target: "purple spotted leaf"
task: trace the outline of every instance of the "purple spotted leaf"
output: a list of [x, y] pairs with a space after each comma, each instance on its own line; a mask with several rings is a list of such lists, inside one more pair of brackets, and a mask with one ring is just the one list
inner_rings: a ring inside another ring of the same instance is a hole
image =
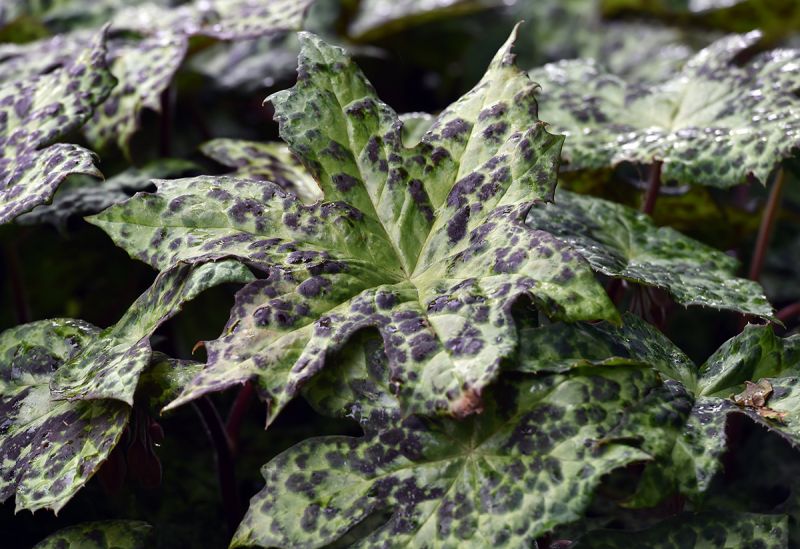
[[733, 311], [770, 318], [773, 314], [772, 306], [764, 295], [762, 287], [756, 282], [734, 276], [739, 266], [738, 261], [722, 252], [688, 237], [669, 227], [657, 227], [647, 215], [628, 207], [594, 197], [559, 190], [554, 203], [538, 204], [530, 210], [526, 223], [531, 227], [547, 231], [567, 242], [591, 264], [593, 269], [606, 275], [666, 290], [679, 303], [685, 306], [696, 305]]
[[128, 422], [130, 407], [123, 402], [112, 400], [99, 400], [72, 402], [52, 400], [48, 386], [55, 372], [99, 336], [100, 330], [84, 322], [66, 319], [55, 319], [22, 325], [0, 333], [0, 502], [16, 494], [16, 509], [51, 509], [57, 513], [97, 470], [119, 440]]
[[265, 143], [234, 139], [218, 138], [203, 144], [200, 149], [205, 155], [224, 165], [235, 169], [232, 175], [253, 179], [261, 179], [275, 183], [285, 190], [293, 192], [305, 203], [312, 203], [322, 198], [322, 194], [316, 182], [308, 171], [283, 143]]
[[[530, 547], [538, 536], [581, 517], [602, 477], [614, 469], [649, 458], [643, 452], [607, 437], [628, 409], [660, 384], [656, 372], [644, 366], [578, 367], [560, 374], [503, 377], [484, 395], [485, 412], [462, 420], [403, 416], [386, 378], [390, 367], [379, 338], [364, 336], [359, 345], [351, 345], [336, 358], [340, 368], [328, 370], [310, 384], [305, 394], [318, 409], [358, 420], [365, 434], [361, 437], [323, 437], [308, 439], [283, 452], [261, 469], [267, 485], [252, 498], [249, 509], [232, 540], [232, 547], [321, 547], [349, 533], [349, 547]], [[362, 522], [372, 528], [352, 528]]]
[[685, 512], [648, 528], [637, 531], [599, 530], [588, 532], [577, 543], [569, 546], [578, 549], [627, 549], [633, 547], [646, 547], [650, 549], [703, 549], [710, 548], [731, 549], [747, 547], [758, 547], [764, 549], [781, 549], [789, 546], [790, 521], [786, 515], [774, 515], [747, 513], [715, 512], [706, 512], [697, 513]]
[[130, 168], [103, 181], [90, 177], [78, 175], [72, 176], [62, 184], [54, 196], [51, 204], [41, 204], [31, 211], [16, 218], [17, 223], [27, 225], [49, 223], [64, 232], [69, 220], [77, 216], [83, 216], [97, 213], [112, 205], [128, 199], [136, 192], [147, 188], [154, 177], [178, 176], [194, 170], [198, 167], [190, 161], [174, 159], [161, 159], [147, 164], [139, 168]]
[[100, 175], [93, 163], [92, 152], [76, 145], [56, 142], [60, 136], [79, 127], [91, 116], [93, 109], [105, 99], [115, 82], [105, 63], [105, 30], [95, 35], [91, 45], [69, 64], [50, 73], [0, 85], [0, 223], [4, 223], [42, 203], [48, 201], [64, 177], [74, 173]]
[[775, 336], [770, 326], [748, 325], [743, 332], [723, 344], [700, 369], [695, 384], [667, 381], [662, 388], [649, 395], [651, 415], [640, 423], [627, 422], [614, 431], [615, 435], [642, 439], [642, 449], [659, 458], [646, 468], [637, 492], [627, 504], [631, 506], [653, 506], [672, 493], [679, 493], [696, 501], [702, 500], [714, 477], [723, 468], [721, 459], [727, 448], [726, 427], [728, 416], [733, 413], [743, 414], [795, 445], [800, 445], [800, 399], [795, 388], [800, 380], [800, 336], [781, 338]]
[[153, 529], [147, 522], [128, 520], [108, 520], [101, 521], [81, 523], [61, 529], [54, 533], [35, 545], [33, 549], [61, 549], [66, 548], [97, 549], [146, 549], [153, 546]]
[[269, 182], [221, 176], [157, 182], [158, 193], [140, 195], [91, 219], [131, 254], [162, 270], [180, 261], [199, 262], [234, 256], [267, 274], [239, 292], [228, 324], [220, 338], [207, 344], [208, 365], [171, 408], [202, 395], [253, 380], [270, 407], [269, 421], [325, 363], [325, 355], [346, 345], [348, 338], [361, 328], [375, 327], [382, 333], [389, 357], [393, 384], [408, 410], [468, 415], [480, 409], [481, 390], [495, 377], [501, 360], [516, 349], [516, 332], [509, 308], [518, 298], [529, 297], [544, 313], [561, 319], [618, 319], [618, 314], [584, 260], [569, 247], [546, 232], [528, 229], [522, 222], [532, 203], [552, 197], [561, 139], [548, 133], [536, 118], [535, 85], [512, 63], [512, 38], [499, 51], [481, 83], [441, 114], [416, 146], [405, 147], [398, 115], [376, 97], [374, 90], [344, 51], [304, 33], [297, 86], [272, 97], [283, 138], [315, 178], [327, 201], [308, 205]]
[[225, 261], [217, 263], [209, 263], [198, 266], [182, 264], [161, 273], [146, 292], [141, 295], [115, 325], [104, 330], [79, 353], [72, 357], [54, 374], [49, 386], [54, 398], [69, 400], [115, 399], [131, 405], [141, 372], [151, 363], [150, 337], [161, 324], [179, 312], [183, 305], [208, 288], [227, 282], [242, 283], [251, 281], [254, 277], [245, 266], [235, 261]]
[[789, 49], [775, 50], [758, 55], [743, 65], [736, 64], [736, 57], [759, 40], [759, 33], [725, 37], [696, 54], [672, 77], [656, 85], [628, 82], [608, 73], [596, 62], [589, 60], [560, 61], [531, 71], [531, 78], [542, 85], [541, 101], [544, 119], [552, 122], [554, 130], [567, 134], [563, 155], [571, 169], [602, 168], [625, 162], [648, 164], [658, 160], [663, 162], [662, 178], [666, 181], [726, 188], [744, 182], [749, 174], [763, 182], [780, 161], [792, 155], [800, 143], [800, 100], [796, 93], [800, 87], [799, 65], [800, 50]]
[[175, 7], [150, 3], [123, 9], [116, 13], [112, 21], [115, 28], [156, 35], [166, 32], [181, 34], [188, 36], [197, 35], [209, 36], [223, 40], [237, 40], [293, 31], [300, 28], [306, 13], [313, 0], [195, 0]]

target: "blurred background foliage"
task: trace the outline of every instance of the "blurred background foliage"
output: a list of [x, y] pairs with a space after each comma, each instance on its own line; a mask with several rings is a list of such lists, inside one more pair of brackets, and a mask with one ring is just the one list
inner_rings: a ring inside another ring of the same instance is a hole
[[[657, 82], [681, 67], [691, 55], [725, 33], [760, 29], [764, 34], [760, 48], [800, 45], [800, 1], [786, 0], [316, 0], [309, 9], [303, 27], [351, 50], [382, 98], [398, 112], [437, 112], [473, 86], [515, 22], [525, 20], [516, 49], [520, 67], [531, 68], [559, 59], [594, 58], [613, 74], [643, 82]], [[160, 113], [143, 107], [140, 127], [131, 140], [128, 153], [113, 141], [96, 150], [106, 182], [72, 175], [56, 196], [59, 209], [41, 208], [0, 229], [0, 330], [31, 320], [68, 316], [81, 318], [99, 326], [110, 326], [152, 281], [156, 273], [115, 247], [107, 236], [81, 217], [149, 186], [149, 178], [192, 173], [223, 173], [229, 169], [205, 157], [197, 147], [212, 138], [227, 137], [271, 141], [278, 139], [270, 105], [261, 105], [267, 94], [292, 86], [299, 42], [292, 33], [273, 34], [225, 41], [202, 35], [190, 35], [186, 57], [159, 99]], [[161, 547], [221, 547], [227, 539], [210, 445], [191, 406], [160, 419], [167, 438], [157, 452], [163, 467], [163, 483], [147, 488], [128, 478], [113, 495], [96, 478], [56, 517], [45, 512], [13, 516], [13, 500], [1, 506], [0, 521], [4, 547], [28, 547], [56, 529], [80, 521], [118, 517], [142, 519], [154, 524]], [[667, 225], [738, 257], [746, 266], [768, 190], [758, 184], [725, 190], [706, 187], [669, 188], [653, 212], [658, 225]], [[24, 67], [12, 65], [20, 50], [62, 33], [69, 37], [115, 19], [123, 9], [172, 7], [168, 0], [0, 0], [0, 79], [18, 78]], [[243, 503], [261, 487], [260, 466], [289, 445], [312, 435], [356, 432], [353, 425], [321, 417], [299, 398], [265, 434], [262, 406], [253, 404], [241, 438], [238, 482]], [[789, 451], [784, 442], [755, 428], [729, 457], [729, 473], [720, 480], [714, 497], [720, 509], [783, 508], [800, 517], [800, 505], [789, 490], [764, 476], [736, 475], [743, 465], [767, 471], [790, 466], [778, 457]], [[800, 158], [785, 162], [787, 181], [782, 210], [761, 280], [776, 308], [800, 300]], [[225, 323], [235, 287], [219, 287], [203, 295], [162, 328], [154, 347], [176, 357], [190, 358], [196, 341], [216, 338]], [[665, 332], [695, 360], [701, 362], [740, 325], [739, 317], [729, 312], [675, 310]], [[612, 170], [562, 174], [561, 186], [637, 206], [646, 175], [634, 166], [624, 165]], [[601, 494], [590, 519], [563, 531], [564, 538], [597, 524], [646, 524], [670, 514], [669, 506], [645, 511], [609, 511]], [[233, 394], [215, 395], [220, 410], [229, 408]], [[605, 494], [627, 489], [610, 479]], [[89, 144], [82, 135], [74, 135], [73, 142]], [[125, 29], [123, 39], [142, 33]], [[202, 348], [193, 358], [202, 360]]]

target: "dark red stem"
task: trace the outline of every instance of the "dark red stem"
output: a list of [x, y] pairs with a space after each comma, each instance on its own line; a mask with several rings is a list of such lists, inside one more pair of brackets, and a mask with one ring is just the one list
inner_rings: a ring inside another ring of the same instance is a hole
[[796, 317], [800, 317], [800, 300], [779, 310], [776, 314], [776, 318], [782, 322], [786, 322]]
[[228, 528], [230, 535], [234, 533], [242, 517], [235, 475], [234, 462], [230, 442], [228, 438], [222, 421], [212, 401], [207, 397], [202, 397], [194, 402], [195, 408], [200, 416], [215, 451], [219, 483]]
[[661, 185], [661, 174], [663, 162], [661, 161], [654, 161], [651, 167], [648, 179], [648, 185], [642, 206], [642, 212], [652, 216], [659, 193]]
[[767, 249], [772, 236], [773, 230], [780, 204], [785, 176], [783, 168], [779, 168], [774, 179], [767, 203], [763, 212], [755, 247], [750, 265], [749, 278], [757, 281], [760, 277]]
[[255, 390], [252, 382], [247, 381], [241, 388], [231, 408], [226, 424], [226, 433], [231, 444], [231, 448], [234, 456], [238, 453], [238, 441], [242, 423], [246, 414], [249, 409]]

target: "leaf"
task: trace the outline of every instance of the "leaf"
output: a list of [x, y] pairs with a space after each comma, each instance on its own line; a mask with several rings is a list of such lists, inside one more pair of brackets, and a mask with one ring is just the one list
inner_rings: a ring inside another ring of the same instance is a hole
[[358, 5], [358, 10], [349, 27], [349, 36], [362, 41], [373, 40], [387, 34], [424, 22], [441, 18], [452, 17], [502, 5], [499, 0], [361, 0]]
[[597, 530], [588, 533], [572, 546], [576, 549], [611, 549], [635, 547], [646, 547], [654, 549], [697, 549], [714, 548], [737, 549], [743, 547], [761, 547], [765, 549], [775, 549], [787, 547], [789, 527], [788, 518], [784, 515], [765, 515], [746, 513], [684, 513], [639, 532], [603, 530]]
[[152, 546], [152, 527], [145, 522], [129, 520], [109, 520], [107, 521], [87, 522], [64, 528], [49, 536], [34, 546], [34, 549], [59, 549], [67, 547], [79, 547], [83, 549], [145, 549]]
[[402, 135], [403, 144], [407, 147], [412, 147], [418, 144], [435, 120], [434, 116], [426, 113], [418, 112], [413, 113], [404, 113], [398, 117], [403, 124]]
[[362, 531], [352, 547], [449, 547], [528, 546], [555, 526], [580, 518], [601, 478], [611, 470], [648, 457], [634, 448], [608, 441], [598, 444], [626, 408], [659, 383], [653, 370], [627, 366], [578, 368], [563, 374], [524, 377], [501, 381], [486, 392], [484, 413], [463, 420], [406, 417], [394, 406], [386, 374], [389, 367], [379, 341], [367, 339], [363, 347], [349, 346], [340, 359], [343, 370], [325, 372], [306, 392], [322, 411], [343, 413], [360, 421], [365, 436], [357, 438], [340, 436], [311, 438], [285, 451], [261, 469], [267, 485], [255, 496], [232, 541], [232, 546], [320, 547], [334, 541], [370, 516], [384, 516], [371, 531]]
[[502, 47], [479, 85], [443, 112], [416, 148], [403, 147], [398, 116], [375, 97], [373, 89], [345, 53], [305, 33], [297, 86], [272, 96], [283, 137], [314, 176], [328, 201], [307, 206], [270, 183], [226, 177], [208, 177], [158, 182], [158, 194], [142, 194], [91, 219], [131, 254], [162, 270], [179, 261], [200, 262], [222, 257], [236, 257], [269, 275], [240, 291], [223, 336], [208, 344], [208, 367], [170, 408], [207, 393], [253, 380], [270, 407], [270, 420], [324, 364], [326, 353], [340, 349], [357, 330], [372, 326], [381, 330], [392, 366], [392, 377], [409, 410], [432, 412], [447, 409], [460, 416], [479, 410], [481, 390], [495, 377], [501, 359], [515, 351], [516, 335], [508, 307], [520, 297], [530, 296], [543, 312], [558, 318], [618, 320], [618, 313], [582, 258], [548, 233], [527, 229], [521, 222], [533, 202], [552, 196], [561, 139], [547, 133], [535, 116], [534, 85], [511, 62], [511, 41]]
[[56, 193], [51, 204], [43, 204], [36, 207], [31, 211], [16, 218], [17, 223], [27, 225], [49, 223], [65, 231], [69, 218], [97, 213], [114, 204], [122, 202], [130, 197], [136, 191], [149, 187], [151, 178], [169, 176], [176, 176], [194, 169], [196, 165], [188, 161], [173, 159], [162, 159], [148, 164], [140, 168], [130, 168], [102, 182], [90, 177], [73, 176], [62, 185]]
[[530, 210], [526, 222], [530, 227], [547, 231], [567, 242], [575, 249], [598, 271], [606, 275], [660, 288], [669, 292], [676, 301], [684, 306], [695, 305], [724, 309], [770, 318], [774, 312], [759, 283], [733, 276], [739, 266], [734, 258], [685, 236], [669, 227], [656, 227], [648, 216], [633, 209], [598, 198], [584, 196], [560, 190], [554, 203], [536, 205]]
[[119, 440], [128, 422], [130, 407], [121, 401], [101, 400], [73, 402], [55, 401], [50, 398], [49, 383], [55, 371], [78, 354], [99, 335], [99, 329], [81, 321], [57, 319], [29, 323], [0, 333], [0, 455], [0, 501], [4, 501], [16, 493], [16, 510], [28, 509], [32, 511], [45, 508], [58, 512], [96, 471]]
[[542, 118], [551, 122], [554, 129], [567, 135], [564, 157], [573, 169], [601, 168], [627, 162], [648, 164], [658, 160], [663, 161], [662, 176], [664, 180], [726, 188], [744, 182], [748, 174], [763, 182], [780, 161], [792, 155], [799, 142], [800, 100], [795, 93], [800, 86], [797, 74], [798, 50], [776, 50], [759, 55], [743, 66], [735, 65], [735, 57], [759, 40], [758, 32], [720, 39], [698, 53], [672, 78], [654, 86], [628, 83], [604, 71], [596, 62], [590, 60], [562, 61], [531, 71], [531, 78], [542, 85]]
[[105, 98], [115, 83], [105, 64], [104, 31], [95, 37], [91, 48], [83, 52], [70, 66], [23, 81], [16, 81], [0, 87], [0, 104], [4, 105], [0, 111], [0, 223], [4, 223], [48, 200], [62, 180], [69, 174], [80, 173], [99, 176], [90, 151], [75, 145], [55, 142], [59, 137], [83, 124], [91, 114], [93, 108]]
[[[800, 363], [800, 335], [783, 339], [775, 337], [770, 326], [748, 325], [741, 333], [723, 344], [701, 368], [695, 387], [666, 382], [661, 394], [653, 393], [651, 400], [659, 402], [660, 411], [653, 414], [640, 425], [625, 423], [613, 431], [617, 437], [639, 437], [642, 441], [642, 449], [662, 459], [646, 469], [637, 494], [628, 503], [632, 506], [653, 506], [674, 490], [695, 500], [701, 499], [714, 476], [721, 468], [720, 458], [727, 448], [726, 428], [728, 414], [743, 413], [796, 446], [800, 440], [800, 423], [797, 419], [800, 405], [792, 391], [799, 380], [797, 374]], [[775, 392], [767, 398], [766, 407], [781, 414], [777, 417], [759, 414], [760, 408], [738, 405], [732, 398], [748, 382], [767, 378]]]
[[519, 360], [509, 362], [508, 369], [532, 373], [545, 372], [563, 372], [579, 366], [610, 366], [618, 364], [647, 364], [668, 378], [692, 387], [696, 382], [696, 367], [688, 357], [658, 329], [630, 313], [626, 313], [620, 326], [608, 322], [596, 323], [578, 323], [559, 322], [536, 327], [522, 327], [519, 332]]
[[202, 364], [192, 361], [174, 359], [160, 353], [153, 353], [153, 358], [150, 365], [140, 376], [136, 392], [136, 399], [144, 402], [151, 415], [155, 417], [159, 415], [161, 409], [171, 401], [178, 397], [183, 389], [202, 369]]
[[315, 180], [283, 143], [264, 143], [234, 139], [218, 138], [203, 144], [200, 149], [205, 155], [222, 164], [237, 169], [231, 174], [240, 177], [274, 182], [282, 188], [295, 194], [305, 203], [313, 203], [322, 198], [322, 194]]
[[313, 0], [197, 0], [186, 4], [170, 7], [149, 3], [121, 10], [115, 14], [113, 21], [114, 28], [156, 35], [166, 30], [185, 35], [203, 35], [225, 40], [238, 40], [297, 30], [301, 25], [306, 12]]
[[145, 108], [161, 113], [161, 94], [167, 89], [183, 60], [187, 50], [188, 40], [186, 36], [178, 34], [160, 33], [156, 36], [145, 37], [140, 40], [116, 39], [110, 46], [109, 62], [112, 72], [119, 82], [107, 99], [87, 123], [84, 132], [91, 143], [97, 148], [105, 148], [113, 141], [130, 157], [130, 140], [139, 128], [141, 112]]
[[160, 274], [151, 287], [134, 302], [122, 318], [113, 326], [99, 333], [96, 338], [55, 373], [49, 387], [54, 398], [72, 400], [116, 399], [133, 406], [133, 397], [141, 373], [150, 363], [152, 353], [149, 338], [161, 324], [179, 312], [183, 304], [193, 299], [204, 290], [219, 284], [229, 282], [249, 282], [254, 278], [247, 268], [235, 261], [225, 261], [218, 263], [210, 263], [199, 266], [179, 265]]

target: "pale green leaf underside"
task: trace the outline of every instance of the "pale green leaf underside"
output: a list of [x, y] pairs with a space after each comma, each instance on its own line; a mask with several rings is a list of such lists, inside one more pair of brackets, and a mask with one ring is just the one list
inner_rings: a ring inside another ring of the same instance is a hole
[[602, 476], [616, 468], [648, 457], [638, 450], [606, 440], [601, 446], [592, 443], [604, 438], [626, 409], [659, 384], [655, 373], [647, 368], [626, 366], [578, 368], [564, 374], [528, 377], [494, 385], [487, 395], [484, 412], [464, 420], [401, 418], [384, 378], [388, 366], [378, 344], [370, 346], [368, 339], [361, 354], [353, 345], [340, 359], [341, 371], [327, 373], [311, 385], [308, 394], [323, 410], [357, 418], [366, 431], [362, 438], [328, 437], [309, 439], [284, 452], [261, 469], [267, 486], [251, 500], [250, 508], [232, 541], [232, 546], [320, 547], [337, 539], [367, 517], [384, 515], [372, 531], [362, 531], [352, 547], [525, 547], [554, 527], [580, 518]]
[[94, 549], [146, 549], [152, 546], [152, 527], [145, 522], [129, 520], [109, 520], [102, 521], [82, 523], [59, 530], [35, 545], [33, 549], [63, 549], [67, 548]]
[[526, 228], [521, 222], [533, 201], [552, 197], [561, 139], [546, 132], [536, 117], [535, 85], [513, 65], [509, 42], [500, 50], [480, 84], [441, 114], [416, 146], [409, 148], [402, 143], [402, 125], [396, 114], [376, 97], [373, 88], [342, 49], [329, 46], [313, 35], [304, 34], [297, 86], [272, 97], [283, 137], [314, 177], [328, 202], [306, 205], [272, 183], [221, 176], [157, 182], [158, 193], [142, 194], [91, 219], [131, 254], [162, 270], [180, 261], [199, 262], [233, 256], [269, 274], [240, 291], [223, 337], [208, 344], [208, 367], [173, 405], [253, 379], [270, 405], [270, 420], [324, 364], [326, 353], [340, 349], [354, 332], [372, 326], [383, 334], [395, 384], [408, 409], [469, 414], [480, 408], [480, 391], [495, 377], [501, 359], [513, 352], [517, 341], [509, 307], [519, 297], [528, 296], [546, 313], [558, 318], [617, 320], [617, 313], [583, 259], [551, 234]]
[[0, 87], [1, 118], [0, 123], [0, 223], [4, 223], [48, 200], [65, 177], [73, 173], [100, 175], [93, 163], [93, 153], [76, 145], [56, 142], [60, 136], [79, 127], [91, 116], [93, 110], [107, 95], [114, 84], [114, 79], [106, 67], [105, 56], [105, 32], [99, 32], [90, 45], [68, 65], [51, 73], [22, 80], [15, 80]]
[[663, 161], [662, 179], [686, 184], [699, 184], [726, 188], [744, 182], [749, 174], [764, 182], [777, 163], [791, 155], [800, 142], [800, 100], [795, 93], [800, 87], [800, 73], [797, 69], [800, 52], [796, 50], [775, 50], [759, 55], [741, 67], [733, 62], [736, 55], [756, 42], [760, 35], [753, 33], [721, 39], [695, 55], [671, 78], [657, 85], [628, 83], [604, 71], [596, 62], [589, 60], [561, 61], [530, 71], [531, 78], [542, 85], [542, 118], [552, 123], [554, 130], [567, 134], [563, 155], [573, 169], [602, 168], [625, 162], [649, 164], [656, 160]]
[[734, 276], [739, 265], [735, 259], [719, 251], [683, 235], [668, 227], [656, 227], [648, 216], [628, 207], [597, 198], [559, 191], [554, 203], [536, 205], [530, 210], [526, 222], [530, 227], [550, 232], [571, 245], [598, 271], [609, 276], [621, 278], [668, 291], [678, 303], [724, 309], [770, 318], [774, 312], [759, 283]]

